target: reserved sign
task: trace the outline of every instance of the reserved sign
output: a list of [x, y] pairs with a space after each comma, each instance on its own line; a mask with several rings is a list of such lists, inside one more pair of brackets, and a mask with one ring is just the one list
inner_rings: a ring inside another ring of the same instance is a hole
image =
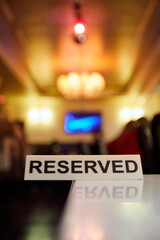
[[133, 179], [137, 180], [139, 179], [143, 179], [142, 167], [140, 157], [139, 155], [29, 155], [26, 157], [25, 174], [24, 179], [27, 180], [106, 180], [129, 179]]

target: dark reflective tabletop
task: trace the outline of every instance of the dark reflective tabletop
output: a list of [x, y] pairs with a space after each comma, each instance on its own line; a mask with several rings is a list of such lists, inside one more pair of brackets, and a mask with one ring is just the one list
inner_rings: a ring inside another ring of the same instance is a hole
[[59, 240], [134, 240], [148, 240], [152, 239], [156, 240], [160, 239], [160, 175], [145, 175], [144, 180], [112, 181], [78, 181], [74, 182], [66, 205], [64, 215], [59, 230]]
[[71, 182], [67, 181], [24, 181], [9, 180], [5, 181], [1, 181], [0, 184], [0, 225], [0, 239], [3, 240], [51, 240], [56, 239], [57, 233], [57, 228], [63, 207], [67, 197], [70, 188]]

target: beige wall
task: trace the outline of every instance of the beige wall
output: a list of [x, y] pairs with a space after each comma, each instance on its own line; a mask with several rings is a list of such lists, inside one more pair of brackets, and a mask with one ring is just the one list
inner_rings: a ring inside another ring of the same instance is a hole
[[[38, 97], [16, 98], [10, 98], [7, 100], [6, 109], [11, 120], [15, 120], [16, 119], [24, 121], [25, 125], [25, 130], [28, 142], [31, 143], [48, 143], [54, 141], [67, 142], [86, 141], [88, 142], [92, 140], [92, 134], [78, 135], [71, 135], [64, 132], [63, 126], [64, 116], [67, 111], [80, 111], [93, 112], [97, 111], [102, 113], [103, 119], [103, 137], [106, 142], [110, 142], [120, 134], [124, 126], [129, 120], [121, 119], [121, 109], [128, 107], [133, 110], [136, 107], [140, 107], [144, 110], [144, 115], [150, 120], [154, 114], [160, 111], [159, 101], [160, 97], [155, 95], [153, 96], [149, 96], [148, 98], [131, 96], [130, 97], [124, 96], [115, 97], [108, 100], [81, 101], [68, 101], [60, 98]], [[31, 123], [28, 118], [28, 112], [30, 108], [35, 108], [40, 109], [47, 108], [51, 110], [52, 114], [52, 121], [47, 124], [41, 122], [35, 123]]]

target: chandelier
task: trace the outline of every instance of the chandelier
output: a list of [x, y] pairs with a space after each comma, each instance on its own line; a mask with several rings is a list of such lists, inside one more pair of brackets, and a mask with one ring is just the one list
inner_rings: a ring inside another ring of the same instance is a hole
[[68, 74], [67, 75], [63, 74], [58, 77], [57, 82], [57, 87], [58, 89], [65, 98], [70, 99], [78, 99], [83, 98], [88, 99], [97, 98], [105, 88], [105, 82], [104, 78], [101, 74], [96, 72], [90, 73], [83, 72], [81, 73], [72, 72]]

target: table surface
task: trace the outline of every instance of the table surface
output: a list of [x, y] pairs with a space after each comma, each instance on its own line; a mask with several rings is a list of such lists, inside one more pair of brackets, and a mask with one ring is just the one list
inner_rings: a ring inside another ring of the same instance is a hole
[[112, 181], [74, 181], [65, 207], [60, 226], [58, 239], [61, 240], [132, 240], [152, 240], [150, 239], [159, 240], [160, 238], [160, 175], [144, 175], [144, 180]]

